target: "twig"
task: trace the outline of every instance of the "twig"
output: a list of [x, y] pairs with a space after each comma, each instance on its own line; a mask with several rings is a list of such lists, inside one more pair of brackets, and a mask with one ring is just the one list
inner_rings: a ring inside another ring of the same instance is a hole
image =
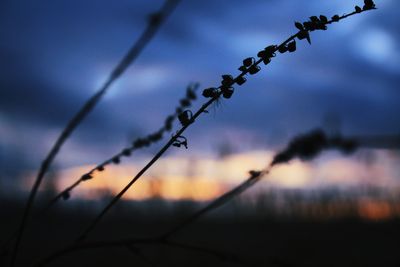
[[[318, 155], [321, 151], [331, 149], [337, 149], [344, 153], [353, 152], [356, 148], [356, 144], [354, 138], [344, 138], [340, 136], [327, 137], [324, 132], [318, 130], [314, 130], [306, 134], [300, 135], [292, 139], [287, 147], [276, 154], [270, 164], [263, 170], [249, 172], [250, 176], [246, 180], [229, 191], [225, 193], [183, 221], [178, 224], [170, 230], [156, 238], [148, 239], [127, 239], [110, 242], [77, 243], [71, 246], [54, 253], [40, 262], [37, 266], [43, 266], [61, 256], [74, 251], [105, 246], [124, 246], [138, 244], [152, 244], [157, 243], [205, 252], [216, 256], [224, 260], [230, 260], [240, 264], [247, 265], [244, 261], [233, 255], [229, 255], [210, 249], [171, 241], [170, 237], [189, 225], [199, 218], [222, 206], [237, 196], [241, 194], [253, 186], [272, 170], [272, 168], [280, 164], [284, 164], [295, 158], [300, 158], [306, 160], [310, 160]], [[310, 149], [305, 149], [308, 145], [315, 153], [309, 154]], [[290, 151], [290, 156], [283, 159], [282, 155], [287, 155]], [[349, 144], [351, 144], [352, 149], [349, 150]]]
[[[137, 138], [133, 141], [131, 146], [123, 149], [120, 153], [116, 154], [109, 159], [105, 161], [93, 168], [88, 172], [84, 174], [77, 180], [63, 190], [52, 199], [43, 210], [39, 212], [38, 216], [42, 215], [49, 211], [53, 205], [54, 205], [62, 198], [65, 200], [69, 199], [71, 191], [85, 181], [95, 178], [94, 173], [103, 171], [108, 164], [118, 164], [121, 157], [126, 157], [130, 156], [132, 152], [144, 147], [147, 147], [161, 140], [163, 134], [172, 130], [172, 125], [182, 110], [191, 106], [193, 101], [197, 99], [196, 91], [200, 85], [197, 83], [190, 83], [186, 89], [185, 97], [181, 99], [178, 107], [176, 107], [175, 112], [166, 117], [164, 126], [157, 131], [144, 137]], [[5, 251], [6, 247], [16, 238], [18, 232], [16, 229], [12, 234], [2, 245], [2, 251]]]
[[276, 51], [283, 53], [287, 51], [291, 52], [296, 51], [295, 38], [304, 39], [311, 43], [310, 39], [309, 32], [316, 30], [326, 30], [326, 25], [336, 22], [358, 13], [361, 13], [368, 10], [375, 9], [375, 5], [370, 6], [366, 3], [364, 8], [342, 16], [334, 15], [330, 21], [324, 16], [317, 17], [315, 16], [310, 17], [310, 21], [295, 24], [299, 31], [277, 46], [275, 45], [267, 47], [258, 53], [259, 58], [256, 62], [253, 58], [246, 58], [243, 62], [243, 66], [240, 67], [241, 72], [235, 79], [230, 75], [223, 75], [223, 79], [220, 86], [217, 88], [208, 88], [203, 91], [203, 96], [210, 98], [197, 112], [186, 121], [181, 120], [182, 126], [180, 130], [174, 135], [148, 163], [106, 206], [78, 238], [76, 243], [83, 241], [103, 217], [121, 198], [124, 194], [168, 149], [199, 116], [203, 113], [207, 113], [207, 108], [222, 96], [225, 98], [230, 98], [233, 93], [233, 88], [231, 87], [234, 83], [241, 85], [247, 80], [243, 77], [248, 73], [252, 75], [256, 73], [261, 69], [258, 65], [262, 62], [265, 64], [269, 64]]
[[225, 193], [186, 219], [164, 234], [160, 237], [162, 240], [166, 240], [202, 216], [212, 211], [228, 202], [235, 197], [241, 194], [257, 183], [277, 165], [284, 164], [295, 158], [299, 158], [305, 160], [310, 160], [316, 157], [322, 150], [336, 149], [345, 154], [354, 152], [358, 147], [357, 139], [349, 138], [344, 138], [340, 136], [335, 136], [329, 137], [321, 130], [313, 130], [306, 134], [297, 136], [290, 141], [288, 146], [283, 150], [275, 154], [275, 155], [270, 164], [265, 169], [257, 171], [253, 170], [249, 172], [250, 176], [243, 182], [229, 191]]
[[197, 98], [196, 93], [199, 86], [200, 85], [197, 83], [187, 85], [186, 96], [180, 100], [180, 105], [176, 108], [174, 113], [166, 117], [164, 125], [160, 129], [153, 133], [143, 137], [138, 138], [133, 141], [131, 146], [123, 149], [118, 153], [114, 155], [108, 159], [99, 164], [83, 175], [69, 186], [63, 190], [53, 198], [45, 209], [44, 212], [53, 206], [56, 202], [62, 198], [64, 199], [68, 199], [72, 190], [81, 184], [82, 182], [90, 180], [94, 178], [94, 173], [103, 171], [107, 165], [112, 164], [119, 164], [121, 158], [130, 156], [132, 152], [133, 152], [144, 147], [147, 147], [161, 140], [164, 133], [171, 131], [173, 122], [184, 109], [189, 107], [192, 105], [192, 101]]
[[170, 237], [196, 220], [200, 217], [221, 206], [228, 202], [233, 198], [238, 195], [242, 193], [255, 184], [265, 175], [269, 173], [270, 168], [260, 171], [251, 171], [250, 176], [243, 182], [231, 190], [222, 195], [186, 219], [164, 234], [160, 237], [162, 240], [166, 240], [170, 238]]
[[160, 27], [164, 21], [174, 9], [180, 0], [167, 0], [162, 7], [157, 13], [153, 14], [146, 28], [135, 44], [128, 52], [112, 72], [107, 80], [103, 85], [82, 107], [69, 122], [60, 135], [43, 162], [37, 175], [26, 204], [17, 235], [15, 246], [12, 253], [11, 260], [11, 266], [14, 266], [17, 256], [22, 237], [36, 195], [44, 176], [64, 143], [76, 128], [91, 111], [110, 87], [114, 81], [118, 79], [142, 51]]
[[[84, 174], [77, 180], [63, 190], [52, 199], [50, 201], [45, 208], [39, 212], [38, 216], [42, 215], [49, 211], [53, 205], [55, 205], [61, 198], [65, 200], [69, 199], [71, 191], [85, 181], [95, 178], [94, 173], [95, 171], [102, 172], [108, 164], [118, 164], [120, 158], [130, 156], [132, 152], [144, 147], [147, 147], [159, 141], [164, 133], [171, 131], [173, 122], [174, 122], [182, 110], [191, 106], [193, 101], [197, 99], [196, 92], [200, 84], [196, 83], [190, 83], [186, 89], [186, 94], [184, 98], [180, 99], [180, 105], [176, 107], [175, 112], [167, 117], [163, 127], [157, 131], [144, 137], [137, 138], [132, 142], [132, 146], [124, 148], [121, 152], [104, 161], [100, 164], [93, 168], [88, 172]], [[2, 245], [1, 251], [5, 251], [11, 242], [16, 238], [18, 232], [17, 228]], [[117, 158], [118, 162], [115, 162]]]

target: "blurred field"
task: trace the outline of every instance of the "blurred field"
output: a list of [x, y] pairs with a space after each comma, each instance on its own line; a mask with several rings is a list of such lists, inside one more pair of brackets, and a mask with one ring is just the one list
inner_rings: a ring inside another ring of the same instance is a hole
[[[142, 253], [156, 266], [400, 266], [399, 244], [400, 232], [400, 220], [395, 218], [388, 220], [366, 221], [357, 216], [347, 216], [327, 219], [309, 218], [290, 215], [272, 215], [266, 206], [251, 206], [238, 201], [234, 201], [184, 229], [175, 236], [174, 240], [235, 255], [243, 264], [239, 264], [236, 260], [224, 259], [199, 251], [168, 247], [164, 245], [147, 245], [139, 246]], [[122, 202], [91, 235], [89, 240], [116, 240], [129, 237], [153, 237], [164, 232], [202, 205], [194, 202], [164, 202], [159, 199], [145, 202]], [[20, 266], [29, 266], [38, 259], [72, 242], [95, 215], [95, 210], [101, 207], [94, 202], [72, 203], [65, 205], [63, 213], [58, 209], [41, 219], [39, 224], [34, 223], [29, 227], [22, 251]], [[51, 266], [152, 266], [124, 248], [108, 248], [88, 250], [70, 254], [55, 261]], [[17, 203], [4, 200], [1, 203], [1, 243], [11, 233], [10, 229], [14, 229], [22, 206]]]

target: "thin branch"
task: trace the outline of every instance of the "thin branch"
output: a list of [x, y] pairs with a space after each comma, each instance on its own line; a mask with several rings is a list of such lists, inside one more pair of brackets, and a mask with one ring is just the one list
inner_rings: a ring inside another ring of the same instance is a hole
[[[314, 130], [309, 133], [297, 136], [291, 140], [286, 148], [276, 154], [269, 165], [265, 169], [258, 171], [253, 170], [249, 172], [250, 176], [243, 182], [214, 200], [204, 207], [165, 233], [156, 238], [142, 239], [124, 239], [116, 241], [104, 242], [77, 243], [54, 253], [40, 262], [37, 266], [43, 266], [61, 256], [78, 250], [110, 246], [122, 246], [142, 244], [162, 244], [184, 248], [208, 253], [224, 260], [228, 260], [245, 265], [249, 265], [234, 255], [229, 255], [225, 253], [207, 248], [180, 243], [169, 239], [178, 232], [192, 223], [199, 218], [222, 206], [237, 196], [241, 194], [253, 186], [272, 170], [272, 168], [278, 165], [287, 163], [294, 158], [298, 158], [306, 160], [311, 160], [324, 150], [333, 149], [337, 149], [344, 153], [354, 152], [357, 147], [357, 142], [352, 138], [344, 138], [340, 136], [327, 137], [325, 133], [320, 130]], [[284, 158], [282, 155], [286, 155]]]
[[242, 71], [235, 79], [228, 75], [223, 75], [223, 80], [218, 88], [208, 88], [203, 91], [203, 96], [211, 98], [189, 119], [182, 122], [182, 127], [160, 150], [145, 166], [106, 206], [78, 238], [75, 243], [78, 243], [86, 239], [87, 235], [91, 232], [104, 216], [121, 198], [124, 194], [169, 148], [200, 115], [207, 112], [207, 108], [222, 96], [225, 98], [230, 98], [233, 92], [233, 88], [231, 87], [234, 83], [241, 85], [247, 80], [243, 77], [247, 74], [256, 74], [261, 69], [258, 65], [262, 62], [265, 64], [269, 64], [276, 51], [278, 51], [282, 53], [286, 51], [293, 52], [295, 49], [295, 44], [293, 49], [293, 43], [296, 38], [301, 39], [306, 39], [310, 42], [309, 32], [316, 30], [326, 30], [326, 25], [336, 22], [348, 17], [368, 10], [375, 9], [375, 6], [371, 7], [368, 7], [360, 11], [356, 11], [342, 16], [334, 15], [331, 20], [327, 20], [323, 15], [320, 20], [318, 17], [310, 17], [311, 21], [304, 22], [305, 26], [302, 25], [298, 32], [277, 46], [270, 46], [259, 52], [258, 55], [261, 58], [256, 61], [252, 58], [248, 58], [243, 61], [243, 65], [238, 69]]
[[159, 239], [166, 240], [199, 218], [225, 204], [234, 198], [247, 190], [258, 182], [276, 166], [282, 164], [286, 164], [295, 158], [299, 158], [303, 160], [311, 160], [319, 155], [323, 150], [336, 149], [345, 154], [353, 153], [359, 147], [357, 141], [353, 138], [345, 138], [341, 136], [328, 136], [321, 130], [313, 130], [306, 134], [304, 134], [294, 137], [286, 148], [276, 154], [269, 165], [265, 169], [257, 171], [253, 170], [249, 172], [250, 176], [243, 182], [229, 191], [225, 193], [183, 221], [161, 236]]
[[214, 210], [228, 202], [233, 198], [238, 195], [239, 195], [258, 182], [265, 175], [269, 173], [270, 168], [260, 171], [251, 171], [250, 176], [243, 182], [231, 190], [222, 195], [186, 219], [164, 234], [160, 237], [162, 240], [166, 240], [196, 220], [200, 217], [208, 213], [213, 210]]
[[187, 85], [186, 96], [180, 100], [180, 105], [176, 108], [174, 113], [166, 117], [164, 125], [158, 130], [153, 133], [146, 136], [138, 138], [133, 141], [131, 146], [123, 149], [118, 153], [106, 160], [96, 166], [83, 175], [69, 186], [64, 189], [51, 200], [47, 206], [44, 211], [45, 212], [49, 209], [61, 199], [69, 199], [71, 191], [78, 186], [83, 182], [93, 179], [95, 172], [102, 172], [108, 164], [119, 164], [121, 157], [129, 157], [133, 152], [142, 148], [147, 147], [161, 140], [163, 136], [163, 134], [172, 130], [172, 125], [178, 116], [184, 109], [189, 107], [192, 105], [192, 101], [197, 98], [196, 94], [199, 84], [197, 83]]
[[83, 106], [69, 122], [60, 135], [43, 162], [37, 175], [26, 204], [19, 228], [15, 245], [12, 254], [11, 266], [14, 266], [17, 256], [23, 233], [27, 223], [36, 195], [44, 176], [47, 172], [53, 161], [64, 143], [69, 137], [75, 129], [91, 111], [110, 87], [114, 81], [118, 79], [143, 50], [155, 34], [165, 20], [179, 3], [179, 0], [166, 0], [166, 1], [160, 10], [152, 15], [146, 28], [135, 44], [128, 52], [112, 72], [107, 80], [103, 85]]
[[35, 267], [41, 267], [46, 265], [60, 257], [73, 252], [87, 249], [91, 249], [109, 247], [127, 247], [140, 244], [161, 244], [195, 250], [207, 253], [216, 256], [221, 259], [234, 261], [243, 264], [243, 261], [234, 256], [207, 248], [175, 242], [167, 239], [177, 232], [205, 214], [223, 205], [237, 195], [243, 192], [260, 180], [262, 176], [268, 173], [268, 169], [264, 171], [256, 172], [250, 172], [251, 176], [245, 181], [230, 191], [221, 196], [193, 215], [183, 222], [179, 224], [171, 230], [157, 238], [151, 239], [123, 239], [116, 241], [85, 242], [75, 243], [70, 246], [60, 250], [52, 254], [35, 265]]
[[[186, 96], [179, 100], [180, 104], [176, 109], [174, 113], [166, 117], [164, 126], [157, 131], [144, 137], [137, 138], [132, 142], [132, 146], [122, 149], [122, 151], [99, 164], [88, 172], [84, 174], [78, 179], [59, 193], [52, 199], [50, 201], [45, 208], [39, 212], [38, 216], [45, 214], [61, 199], [67, 200], [70, 196], [71, 191], [85, 181], [95, 178], [95, 172], [102, 172], [108, 164], [118, 164], [121, 157], [128, 157], [135, 151], [141, 149], [139, 148], [147, 147], [161, 140], [163, 134], [172, 130], [172, 125], [182, 110], [191, 106], [193, 101], [197, 99], [196, 92], [200, 84], [196, 83], [190, 83], [186, 89]], [[5, 251], [11, 242], [16, 238], [18, 232], [17, 228], [2, 245], [1, 251]]]

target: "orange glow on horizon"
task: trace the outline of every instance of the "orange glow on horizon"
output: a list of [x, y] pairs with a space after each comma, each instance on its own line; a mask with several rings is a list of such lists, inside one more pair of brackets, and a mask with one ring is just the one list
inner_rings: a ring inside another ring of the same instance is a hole
[[394, 210], [390, 204], [384, 201], [374, 200], [361, 200], [358, 208], [358, 212], [360, 217], [365, 219], [377, 221], [382, 220], [386, 220], [392, 218], [395, 213], [396, 215], [396, 210]]
[[[182, 200], [205, 201], [212, 200], [246, 179], [250, 170], [256, 170], [264, 168], [272, 158], [273, 152], [252, 151], [245, 153], [236, 154], [221, 158], [204, 157], [200, 158], [168, 157], [163, 158], [128, 190], [122, 198], [129, 200], [144, 200], [154, 198], [160, 198], [168, 200]], [[248, 194], [262, 194], [264, 189], [269, 187], [293, 189], [302, 188], [306, 189], [331, 186], [376, 186], [400, 190], [400, 182], [398, 168], [399, 158], [387, 157], [380, 152], [380, 161], [376, 164], [367, 165], [356, 158], [350, 157], [326, 157], [319, 160], [308, 162], [297, 160], [275, 167], [267, 177], [257, 186], [257, 190], [249, 190]], [[137, 161], [140, 163], [113, 165], [109, 166], [102, 172], [95, 172], [93, 179], [81, 183], [71, 194], [72, 198], [93, 199], [98, 199], [106, 195], [115, 195], [126, 185], [141, 168], [142, 161]], [[396, 216], [400, 216], [400, 203], [377, 199], [361, 199], [355, 203], [354, 212], [362, 218], [370, 220], [383, 220]], [[334, 202], [324, 207], [318, 203], [312, 203], [302, 208], [303, 212], [308, 213], [306, 210], [317, 216], [339, 216], [347, 213], [352, 208], [345, 203]], [[56, 175], [56, 188], [59, 192], [75, 181], [94, 166], [78, 166], [59, 171]], [[24, 188], [28, 188], [25, 183]]]

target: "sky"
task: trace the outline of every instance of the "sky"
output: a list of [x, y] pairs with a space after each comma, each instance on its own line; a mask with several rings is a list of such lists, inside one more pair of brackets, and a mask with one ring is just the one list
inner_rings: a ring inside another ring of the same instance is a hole
[[[312, 45], [299, 41], [296, 52], [279, 55], [256, 75], [250, 77], [245, 85], [237, 88], [231, 100], [223, 100], [195, 123], [184, 135], [190, 140], [188, 151], [174, 150], [169, 154], [190, 155], [215, 154], [223, 145], [229, 145], [236, 152], [282, 148], [293, 136], [325, 125], [328, 117], [338, 118], [341, 133], [349, 135], [400, 134], [400, 93], [398, 85], [400, 80], [399, 15], [400, 2], [392, 0], [376, 0], [378, 10], [357, 15], [329, 27], [328, 32], [312, 32]], [[2, 0], [0, 6], [0, 178], [4, 186], [27, 170], [36, 169], [68, 121], [85, 101], [98, 89], [144, 29], [148, 16], [162, 5], [163, 1], [112, 1], [98, 0], [38, 1]], [[111, 88], [104, 98], [63, 147], [55, 163], [55, 169], [96, 163], [118, 152], [135, 138], [157, 130], [162, 124], [166, 115], [173, 112], [189, 83], [198, 82], [202, 88], [219, 85], [222, 73], [236, 75], [243, 59], [252, 56], [268, 45], [278, 44], [295, 32], [294, 21], [306, 21], [309, 16], [323, 14], [329, 16], [351, 12], [355, 4], [362, 5], [362, 1], [335, 0], [331, 1], [258, 0], [246, 1], [189, 1], [181, 2], [137, 60]], [[160, 145], [141, 152], [145, 155], [152, 155]], [[200, 96], [196, 106], [206, 100]]]

